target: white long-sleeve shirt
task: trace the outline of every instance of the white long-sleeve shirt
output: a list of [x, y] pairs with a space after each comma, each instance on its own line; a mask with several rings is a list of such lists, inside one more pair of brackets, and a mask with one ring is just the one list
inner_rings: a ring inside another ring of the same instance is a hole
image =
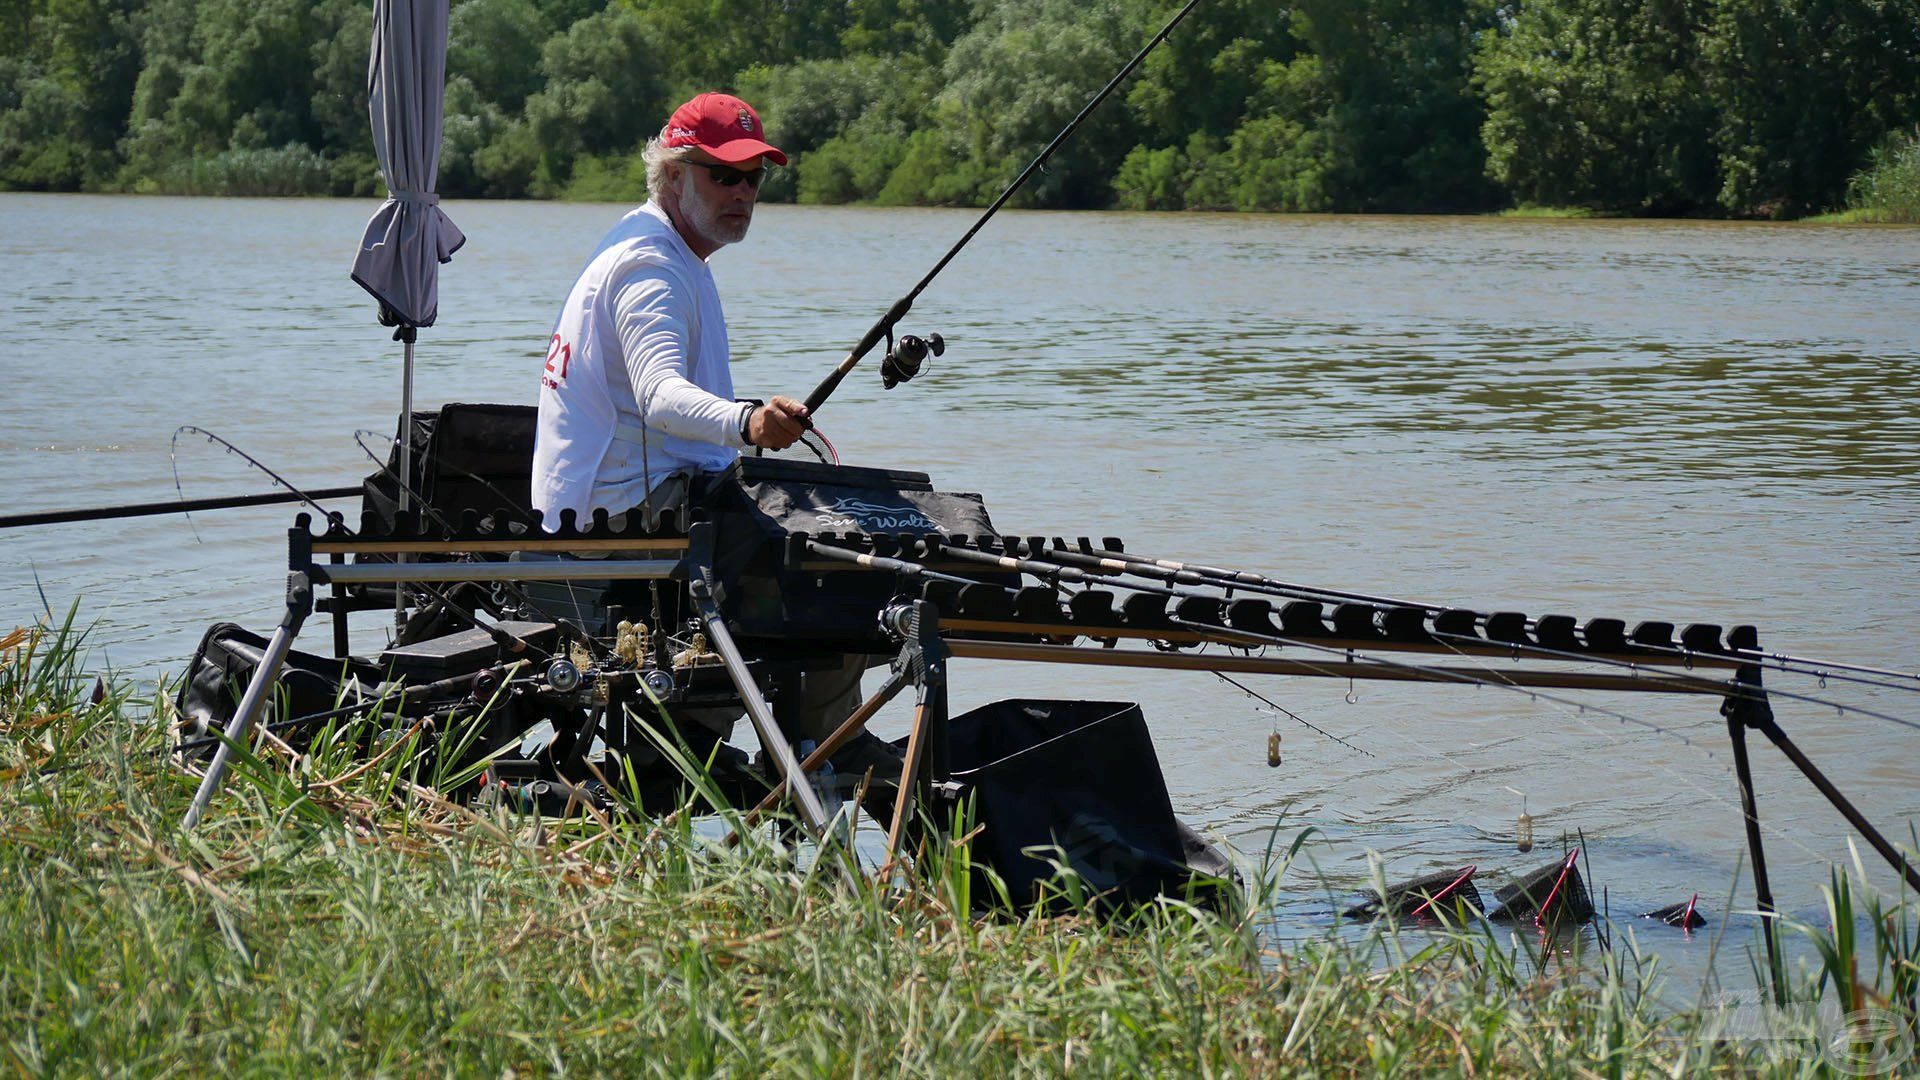
[[571, 508], [583, 527], [595, 508], [617, 513], [630, 509], [671, 472], [724, 470], [744, 445], [740, 431], [747, 407], [734, 400], [724, 313], [709, 267], [688, 248], [665, 214], [654, 202], [629, 212], [603, 239], [571, 290], [552, 333], [541, 378], [531, 497], [549, 531], [558, 528], [560, 511]]

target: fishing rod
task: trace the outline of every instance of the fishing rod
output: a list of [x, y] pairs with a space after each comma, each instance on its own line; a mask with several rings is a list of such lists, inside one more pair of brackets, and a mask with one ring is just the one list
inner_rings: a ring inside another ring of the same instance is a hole
[[[358, 497], [364, 493], [361, 485], [303, 491], [253, 457], [218, 435], [193, 425], [183, 425], [174, 432], [169, 449], [177, 498], [173, 501], [125, 504], [116, 506], [35, 512], [0, 516], [0, 529], [50, 524], [91, 521], [227, 508], [295, 502], [307, 503], [323, 515], [329, 514], [318, 501]], [[177, 450], [179, 436], [185, 432], [200, 435], [264, 473], [282, 490], [252, 495], [220, 496], [189, 500], [184, 495], [179, 476]]]
[[0, 529], [51, 524], [103, 520], [193, 511], [359, 497], [364, 491], [360, 485], [346, 487], [309, 490], [303, 493], [279, 492], [182, 500], [79, 509], [46, 511], [0, 516]]
[[926, 341], [910, 337], [902, 339], [898, 357], [892, 347], [893, 327], [909, 312], [914, 301], [999, 210], [1099, 106], [1189, 14], [1201, 0], [1190, 0], [1086, 105], [1023, 170], [982, 215], [910, 291], [899, 299], [871, 326], [845, 358], [804, 400], [809, 416], [820, 408], [850, 371], [884, 337], [889, 341], [889, 366], [885, 373], [887, 387], [916, 375], [929, 347], [938, 356], [944, 348], [937, 334]]

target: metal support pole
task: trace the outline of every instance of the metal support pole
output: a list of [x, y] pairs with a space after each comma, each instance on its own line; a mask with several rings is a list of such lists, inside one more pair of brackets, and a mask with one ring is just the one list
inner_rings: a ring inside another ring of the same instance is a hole
[[915, 601], [907, 626], [903, 668], [917, 683], [916, 707], [888, 834], [886, 863], [881, 870], [883, 878], [895, 863], [915, 804], [928, 809], [928, 824], [937, 834], [942, 827], [938, 814], [931, 811], [937, 786], [951, 778], [946, 677], [947, 648], [938, 633], [939, 608], [925, 601]]
[[240, 744], [264, 708], [294, 639], [311, 609], [312, 599], [309, 578], [303, 573], [296, 572], [289, 575], [285, 611], [281, 622], [270, 640], [232, 720], [183, 821], [183, 826], [188, 829], [196, 827], [221, 783], [234, 747]]
[[949, 717], [946, 677], [947, 647], [939, 633], [939, 608], [928, 601], [916, 601], [911, 629], [918, 635], [921, 679], [928, 688], [929, 724], [922, 796], [930, 804], [935, 786], [951, 780]]
[[1889, 842], [1789, 738], [1770, 714], [1753, 725], [1769, 738], [1885, 860], [1916, 892], [1920, 892], [1920, 873], [1909, 859]]
[[711, 579], [713, 540], [711, 523], [698, 523], [689, 534], [688, 576], [691, 596], [707, 630], [713, 649], [721, 656], [764, 750], [775, 763], [809, 831], [816, 840], [825, 835], [829, 820], [801, 766], [744, 660], [720, 612]]
[[1760, 669], [1755, 665], [1738, 669], [1735, 680], [1745, 691], [1725, 698], [1721, 710], [1727, 721], [1754, 879], [1757, 907], [1762, 916], [1764, 941], [1768, 956], [1768, 968], [1777, 1005], [1786, 1005], [1786, 984], [1780, 956], [1774, 902], [1769, 882], [1746, 741], [1746, 728], [1764, 723], [1771, 724], [1771, 710], [1761, 683]]
[[[398, 486], [398, 510], [403, 514], [411, 508], [410, 488], [413, 482], [413, 445], [412, 432], [414, 353], [417, 331], [414, 326], [402, 325], [396, 334], [403, 342], [404, 353], [403, 372], [402, 405], [400, 421], [400, 482]], [[396, 630], [405, 628], [405, 583], [396, 583], [394, 617]], [[407, 555], [396, 556], [396, 562], [403, 563], [407, 561]]]
[[[333, 606], [332, 615], [333, 640], [336, 658], [345, 659], [350, 655], [348, 600], [345, 588], [337, 580], [329, 587]], [[344, 556], [335, 552], [328, 557], [329, 563], [336, 565], [344, 565]]]

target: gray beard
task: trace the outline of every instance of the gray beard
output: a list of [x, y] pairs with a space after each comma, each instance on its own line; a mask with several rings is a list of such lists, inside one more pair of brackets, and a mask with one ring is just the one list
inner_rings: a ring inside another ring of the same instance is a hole
[[739, 242], [744, 238], [750, 225], [750, 210], [748, 218], [736, 222], [721, 220], [717, 208], [708, 205], [701, 197], [692, 193], [693, 178], [688, 176], [682, 189], [681, 210], [689, 228], [716, 247]]

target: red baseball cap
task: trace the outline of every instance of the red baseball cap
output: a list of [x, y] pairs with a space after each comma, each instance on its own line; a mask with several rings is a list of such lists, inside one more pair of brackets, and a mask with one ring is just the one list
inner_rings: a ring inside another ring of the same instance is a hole
[[724, 93], [708, 92], [696, 96], [675, 110], [661, 133], [665, 147], [697, 147], [721, 162], [737, 165], [763, 155], [779, 165], [787, 164], [786, 154], [759, 138], [763, 130], [757, 113], [741, 99]]

